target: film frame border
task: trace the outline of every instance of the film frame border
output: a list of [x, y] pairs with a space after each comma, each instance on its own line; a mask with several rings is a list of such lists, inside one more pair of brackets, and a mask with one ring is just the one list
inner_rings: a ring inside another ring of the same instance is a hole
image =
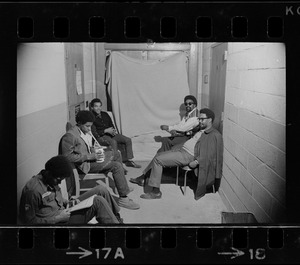
[[[2, 66], [3, 73], [15, 69], [14, 63], [16, 46], [18, 42], [56, 42], [60, 41], [75, 42], [123, 42], [205, 42], [238, 42], [242, 41], [273, 42], [285, 42], [287, 51], [287, 83], [289, 98], [294, 98], [296, 85], [299, 81], [295, 79], [295, 64], [292, 60], [291, 53], [297, 50], [297, 40], [299, 40], [299, 33], [296, 29], [299, 24], [300, 3], [288, 2], [275, 4], [265, 3], [260, 4], [261, 9], [257, 10], [255, 3], [249, 4], [245, 7], [245, 3], [238, 3], [232, 2], [228, 5], [219, 3], [180, 3], [148, 4], [144, 5], [136, 4], [125, 4], [97, 3], [88, 4], [60, 3], [55, 7], [51, 4], [35, 4], [29, 5], [21, 3], [1, 4], [3, 8], [0, 12], [5, 15], [0, 18], [1, 23], [0, 30], [5, 41], [2, 45], [4, 56], [8, 50], [8, 55], [2, 57], [8, 59], [7, 70]], [[284, 246], [282, 251], [272, 251], [272, 261], [281, 260], [283, 264], [287, 259], [291, 262], [298, 261], [296, 254], [299, 244], [299, 232], [298, 225], [278, 226], [267, 225], [262, 227], [240, 226], [236, 227], [230, 226], [187, 226], [180, 224], [163, 226], [139, 225], [127, 226], [116, 229], [112, 227], [105, 228], [105, 232], [113, 238], [121, 237], [122, 242], [121, 247], [125, 247], [124, 230], [131, 228], [139, 227], [141, 234], [145, 231], [154, 229], [156, 234], [163, 229], [175, 229], [177, 236], [177, 241], [183, 239], [182, 232], [195, 239], [195, 230], [209, 227], [214, 234], [222, 230], [226, 234], [220, 237], [221, 242], [228, 240], [228, 230], [242, 228], [253, 231], [260, 229], [265, 233], [273, 228], [283, 229], [283, 234], [293, 240], [283, 240], [289, 247]], [[136, 38], [126, 38], [124, 31], [124, 19], [144, 13], [151, 4], [154, 12], [154, 17], [147, 15], [140, 22], [140, 36]], [[34, 34], [32, 38], [19, 38], [16, 29], [17, 22], [20, 17], [33, 17]], [[195, 16], [200, 17], [209, 17], [213, 19], [211, 36], [206, 38], [199, 38], [195, 30]], [[67, 12], [70, 28], [68, 38], [55, 38], [53, 32], [53, 17], [59, 18], [64, 17]], [[105, 17], [104, 38], [90, 38], [87, 23], [91, 17]], [[162, 38], [159, 25], [161, 20], [157, 18], [173, 18], [178, 16], [182, 19], [176, 21], [176, 37]], [[279, 37], [269, 38], [266, 32], [268, 17], [283, 18], [283, 34]], [[232, 33], [232, 18], [246, 18], [247, 22], [247, 32], [246, 37], [235, 37]], [[209, 264], [213, 258], [214, 262], [219, 258], [230, 263], [231, 257], [214, 255], [217, 245], [213, 245], [209, 251], [205, 251], [200, 254], [195, 251], [191, 251], [193, 255], [198, 254], [199, 259], [203, 259], [203, 255], [211, 254], [207, 260]], [[2, 240], [9, 234], [12, 236], [6, 240], [15, 239], [22, 227], [14, 227], [4, 226], [0, 228]], [[3, 224], [10, 224], [15, 216], [14, 209], [9, 209], [1, 206], [8, 215], [3, 218]], [[75, 228], [75, 232], [81, 235], [81, 239], [87, 240], [86, 231], [95, 228], [85, 227], [69, 227], [68, 232]], [[153, 249], [160, 259], [165, 253], [160, 247], [160, 239], [156, 239], [154, 246], [150, 244], [149, 249]], [[51, 234], [56, 228], [34, 227], [32, 233]], [[295, 115], [293, 109], [287, 108], [287, 124], [294, 125]], [[295, 198], [295, 187], [287, 186], [287, 201], [289, 202]], [[16, 75], [10, 73], [10, 77], [4, 79], [4, 84], [15, 84], [12, 79], [16, 80]], [[287, 137], [295, 138], [295, 127], [287, 127]], [[173, 251], [166, 250], [175, 256], [173, 263], [179, 260], [177, 250], [181, 247], [176, 246]], [[1, 91], [3, 98], [15, 96], [15, 91]], [[26, 257], [30, 251], [14, 249], [18, 255]], [[114, 12], [124, 15], [115, 23], [111, 22], [115, 19]], [[296, 224], [300, 220], [291, 213], [290, 220]], [[9, 180], [7, 185], [15, 186], [14, 180]], [[13, 106], [3, 105], [14, 113]], [[196, 5], [201, 9], [201, 15], [197, 14]], [[268, 245], [268, 237], [262, 236], [263, 240]], [[291, 163], [296, 161], [287, 153]], [[10, 200], [15, 202], [15, 198], [9, 195]], [[190, 244], [195, 245], [196, 240], [191, 240]], [[13, 171], [3, 170], [8, 175]], [[4, 193], [3, 199], [7, 199], [8, 194]], [[38, 260], [37, 254], [32, 260]], [[287, 171], [292, 168], [287, 164]], [[11, 257], [5, 256], [8, 262]], [[296, 207], [295, 202], [291, 208]], [[184, 8], [178, 7], [184, 4]], [[296, 81], [293, 85], [290, 81]], [[247, 240], [252, 239], [251, 235]], [[128, 259], [122, 262], [127, 263]], [[74, 260], [79, 260], [77, 256]], [[263, 27], [259, 27], [263, 23]]]
[[[16, 263], [20, 264], [27, 263], [39, 264], [50, 263], [72, 263], [76, 262], [87, 263], [96, 262], [119, 263], [154, 263], [159, 261], [166, 264], [182, 263], [184, 260], [187, 264], [233, 263], [237, 262], [242, 264], [251, 262], [276, 263], [280, 264], [295, 263], [299, 261], [298, 251], [299, 247], [299, 234], [300, 230], [298, 226], [216, 226], [186, 225], [176, 226], [122, 226], [117, 228], [108, 226], [94, 227], [70, 227], [53, 227], [49, 228], [41, 227], [14, 227], [1, 229], [1, 241], [5, 240], [5, 244], [2, 248], [5, 252], [0, 257], [0, 263], [7, 264]], [[239, 239], [235, 243], [234, 234], [238, 230], [247, 231], [246, 245], [241, 245]], [[104, 240], [91, 242], [93, 234], [104, 236]], [[270, 232], [273, 237], [282, 243], [270, 245]], [[26, 243], [19, 247], [19, 240], [25, 236]], [[211, 243], [202, 242], [203, 238]]]

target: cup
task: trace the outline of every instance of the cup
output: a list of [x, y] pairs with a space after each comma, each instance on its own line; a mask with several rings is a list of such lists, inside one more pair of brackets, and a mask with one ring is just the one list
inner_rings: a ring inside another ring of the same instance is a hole
[[[104, 149], [102, 148], [95, 148], [95, 153], [100, 154], [104, 155], [102, 154], [104, 154]], [[99, 163], [105, 162], [104, 161], [104, 157], [103, 157], [98, 160], [96, 161]]]

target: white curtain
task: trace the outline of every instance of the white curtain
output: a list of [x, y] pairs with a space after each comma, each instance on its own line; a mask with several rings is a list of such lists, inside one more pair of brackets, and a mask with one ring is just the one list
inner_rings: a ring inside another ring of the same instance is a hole
[[119, 52], [112, 52], [108, 64], [109, 68], [107, 74], [107, 79], [110, 83], [110, 94], [112, 101], [112, 109], [119, 132], [129, 137], [150, 133], [158, 130], [161, 124], [173, 124], [180, 121], [179, 108], [183, 101], [185, 96], [189, 94], [189, 91], [186, 66], [187, 60], [185, 52], [180, 52], [164, 59], [156, 60], [140, 60], [128, 57]]

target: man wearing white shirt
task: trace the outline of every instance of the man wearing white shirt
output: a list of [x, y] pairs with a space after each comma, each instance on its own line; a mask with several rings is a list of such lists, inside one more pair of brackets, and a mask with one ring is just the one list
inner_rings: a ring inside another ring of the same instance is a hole
[[151, 191], [141, 195], [140, 197], [144, 199], [160, 199], [162, 195], [160, 188], [163, 170], [164, 167], [187, 166], [197, 170], [197, 174], [198, 180], [197, 185], [197, 189], [195, 193], [195, 199], [201, 198], [206, 192], [206, 188], [214, 184], [216, 179], [220, 179], [222, 174], [223, 150], [223, 142], [221, 134], [215, 129], [212, 126], [215, 116], [214, 112], [209, 109], [205, 108], [200, 110], [198, 121], [199, 125], [197, 128], [198, 132], [190, 139], [184, 143], [182, 147], [174, 148], [165, 152], [157, 153], [150, 163], [145, 169], [142, 176], [129, 180], [143, 187], [148, 170], [150, 174], [148, 185], [153, 188]]
[[160, 149], [159, 148], [158, 153], [162, 152], [167, 151], [173, 148], [174, 146], [183, 144], [186, 141], [191, 137], [192, 133], [192, 129], [196, 127], [198, 124], [197, 115], [198, 117], [197, 101], [195, 97], [191, 95], [187, 95], [184, 99], [184, 103], [186, 107], [186, 113], [185, 115], [180, 122], [174, 125], [162, 125], [159, 127], [163, 130], [168, 131], [171, 135], [171, 137], [162, 137], [162, 145]]

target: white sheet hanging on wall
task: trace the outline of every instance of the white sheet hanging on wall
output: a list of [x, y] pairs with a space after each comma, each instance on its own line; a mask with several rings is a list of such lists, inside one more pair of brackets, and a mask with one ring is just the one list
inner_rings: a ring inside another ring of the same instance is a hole
[[187, 59], [184, 51], [164, 59], [156, 60], [139, 60], [128, 57], [118, 52], [111, 52], [111, 86], [112, 110], [115, 116], [116, 125], [121, 133], [129, 137], [147, 133], [158, 130], [161, 124], [173, 124], [180, 121], [179, 108], [182, 103], [185, 96], [189, 94], [186, 64]]

